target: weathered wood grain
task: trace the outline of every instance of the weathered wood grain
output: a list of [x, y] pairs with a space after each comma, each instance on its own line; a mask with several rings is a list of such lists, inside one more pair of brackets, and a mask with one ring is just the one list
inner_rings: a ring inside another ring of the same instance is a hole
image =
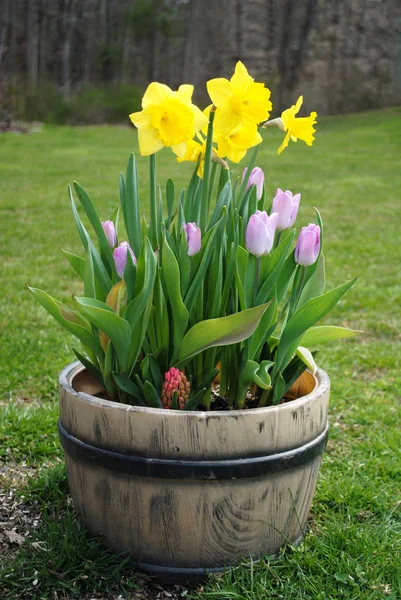
[[[276, 473], [242, 479], [206, 480], [191, 481], [142, 477], [116, 472], [76, 460], [66, 455], [68, 479], [75, 506], [87, 527], [94, 533], [104, 536], [106, 544], [117, 552], [129, 551], [137, 562], [179, 568], [210, 568], [232, 564], [244, 557], [275, 553], [288, 541], [295, 541], [301, 536], [306, 523], [317, 479], [321, 455], [303, 465]], [[77, 366], [71, 373], [76, 392], [62, 384], [60, 396], [61, 420], [65, 429], [74, 436], [95, 446], [157, 458], [182, 458], [197, 460], [263, 456], [299, 447], [319, 436], [326, 429], [329, 392], [329, 382], [326, 374], [319, 370], [316, 376], [317, 385], [309, 395], [278, 407], [223, 413], [188, 413], [131, 407], [97, 399], [89, 394], [97, 391]]]

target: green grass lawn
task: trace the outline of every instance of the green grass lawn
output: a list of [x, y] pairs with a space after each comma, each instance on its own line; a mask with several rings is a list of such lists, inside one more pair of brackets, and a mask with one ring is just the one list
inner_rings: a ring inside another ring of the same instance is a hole
[[[329, 289], [359, 274], [359, 280], [330, 316], [330, 323], [365, 330], [361, 337], [323, 347], [317, 362], [329, 372], [332, 382], [330, 439], [312, 508], [312, 521], [306, 540], [297, 548], [288, 548], [277, 560], [267, 559], [257, 564], [246, 564], [210, 581], [202, 589], [187, 592], [197, 598], [242, 599], [401, 599], [401, 279], [400, 272], [401, 172], [401, 108], [320, 119], [315, 145], [308, 149], [303, 143], [293, 144], [278, 158], [276, 151], [282, 136], [278, 131], [268, 132], [257, 163], [265, 170], [267, 193], [272, 197], [277, 186], [303, 193], [298, 224], [306, 224], [314, 220], [313, 206], [320, 208], [325, 224], [325, 254]], [[93, 197], [104, 220], [118, 204], [118, 173], [124, 169], [130, 152], [137, 149], [135, 131], [119, 127], [45, 127], [42, 132], [27, 136], [0, 135], [0, 225], [1, 229], [0, 362], [0, 462], [40, 467], [40, 474], [19, 490], [29, 502], [40, 503], [44, 521], [32, 539], [27, 540], [12, 559], [0, 561], [0, 598], [26, 599], [69, 598], [95, 597], [103, 592], [106, 598], [131, 598], [143, 585], [127, 564], [108, 555], [85, 532], [76, 528], [66, 491], [64, 470], [57, 462], [61, 455], [57, 438], [57, 376], [62, 367], [73, 360], [72, 340], [33, 299], [24, 285], [29, 283], [67, 301], [72, 291], [81, 292], [79, 284], [57, 247], [80, 253], [80, 243], [70, 211], [66, 184], [76, 178]], [[162, 186], [170, 175], [183, 187], [192, 167], [178, 164], [167, 149], [158, 155], [158, 179]], [[143, 206], [146, 211], [147, 159], [139, 159]]]

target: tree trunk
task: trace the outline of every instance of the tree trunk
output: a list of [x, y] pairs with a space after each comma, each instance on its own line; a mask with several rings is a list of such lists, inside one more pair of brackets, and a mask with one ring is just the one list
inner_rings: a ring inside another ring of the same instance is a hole
[[39, 30], [38, 11], [37, 0], [28, 0], [28, 34], [27, 55], [28, 75], [31, 82], [36, 84], [38, 79], [38, 61], [39, 55], [38, 51], [39, 47]]

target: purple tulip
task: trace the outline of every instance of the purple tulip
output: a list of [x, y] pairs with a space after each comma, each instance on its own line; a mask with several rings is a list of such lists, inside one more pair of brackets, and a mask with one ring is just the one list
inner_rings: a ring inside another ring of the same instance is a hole
[[[249, 177], [246, 187], [247, 190], [253, 183], [256, 187], [257, 200], [261, 199], [263, 193], [264, 179], [264, 174], [262, 169], [258, 167], [254, 167]], [[247, 172], [247, 168], [245, 168], [243, 172], [242, 179], [242, 183], [246, 176]]]
[[291, 191], [287, 190], [285, 192], [278, 188], [272, 204], [272, 208], [273, 212], [277, 212], [279, 216], [278, 217], [277, 230], [282, 231], [287, 229], [293, 225], [296, 219], [301, 198], [301, 194], [297, 194], [293, 195]]
[[309, 266], [315, 263], [318, 257], [320, 249], [320, 227], [315, 224], [310, 224], [306, 227], [303, 227], [300, 232], [296, 246], [295, 253], [295, 260], [297, 264], [304, 266]]
[[201, 248], [201, 229], [197, 226], [195, 222], [190, 222], [192, 223], [182, 224], [185, 231], [187, 240], [187, 253], [189, 257], [193, 256], [199, 252]]
[[268, 254], [273, 246], [276, 227], [277, 226], [278, 214], [274, 213], [269, 217], [266, 212], [257, 210], [255, 214], [251, 215], [247, 227], [245, 235], [245, 244], [248, 251], [252, 254], [257, 257]]
[[109, 220], [106, 221], [101, 223], [108, 242], [110, 246], [112, 249], [116, 247], [117, 241], [117, 237], [115, 227], [113, 221]]
[[128, 242], [124, 241], [114, 250], [113, 255], [116, 271], [119, 277], [123, 278], [126, 265], [127, 261], [127, 254], [128, 250], [130, 251], [134, 264], [137, 262], [134, 253], [128, 243]]

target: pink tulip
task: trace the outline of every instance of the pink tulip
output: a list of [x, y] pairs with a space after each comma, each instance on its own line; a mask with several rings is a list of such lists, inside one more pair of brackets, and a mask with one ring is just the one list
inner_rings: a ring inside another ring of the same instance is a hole
[[255, 214], [251, 215], [248, 224], [245, 235], [245, 244], [248, 251], [252, 254], [257, 257], [268, 254], [273, 246], [276, 227], [277, 226], [278, 214], [274, 213], [269, 217], [266, 212], [257, 210]]
[[134, 253], [128, 243], [128, 242], [124, 241], [115, 249], [113, 255], [116, 271], [119, 277], [123, 278], [126, 265], [127, 261], [127, 252], [130, 251], [134, 264], [137, 262]]
[[[246, 187], [247, 190], [252, 185], [256, 185], [257, 200], [261, 199], [263, 193], [264, 179], [264, 174], [262, 169], [258, 167], [254, 167], [250, 175]], [[242, 183], [246, 176], [247, 172], [247, 168], [245, 168], [243, 172], [242, 179]]]
[[296, 246], [295, 253], [295, 260], [297, 264], [304, 266], [309, 266], [315, 263], [318, 257], [320, 249], [320, 227], [314, 224], [310, 224], [306, 227], [303, 227], [300, 232]]
[[272, 208], [273, 212], [277, 212], [279, 216], [278, 217], [277, 230], [282, 231], [292, 227], [296, 219], [302, 194], [297, 194], [293, 195], [291, 191], [287, 190], [285, 192], [278, 188], [272, 204]]
[[108, 242], [111, 248], [115, 248], [117, 241], [117, 237], [115, 227], [113, 221], [109, 220], [106, 221], [101, 223]]
[[201, 229], [197, 226], [195, 222], [190, 222], [192, 223], [182, 224], [185, 231], [187, 239], [187, 253], [189, 257], [193, 256], [199, 252], [201, 248]]

